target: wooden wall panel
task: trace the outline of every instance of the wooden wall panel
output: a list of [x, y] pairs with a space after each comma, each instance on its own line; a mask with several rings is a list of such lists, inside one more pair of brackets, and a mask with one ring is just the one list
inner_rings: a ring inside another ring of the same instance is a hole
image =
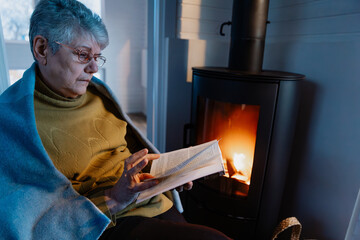
[[298, 42], [301, 39], [321, 41], [330, 41], [349, 38], [359, 37], [360, 33], [360, 0], [296, 0], [292, 1], [276, 0], [270, 1], [269, 14], [268, 20], [271, 22], [268, 26], [268, 31], [267, 38], [270, 40], [287, 40], [292, 41], [295, 36]]
[[228, 41], [230, 36], [230, 27], [225, 25], [224, 29], [225, 37], [220, 36], [219, 32], [222, 23], [229, 21], [231, 21], [232, 11], [232, 0], [178, 0], [177, 5], [177, 37], [181, 39], [192, 39], [211, 40], [215, 40]]

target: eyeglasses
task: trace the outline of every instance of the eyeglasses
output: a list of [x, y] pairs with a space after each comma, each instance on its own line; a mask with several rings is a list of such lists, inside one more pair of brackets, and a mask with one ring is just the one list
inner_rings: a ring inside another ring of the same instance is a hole
[[106, 62], [106, 58], [105, 57], [98, 54], [96, 54], [94, 55], [87, 51], [86, 50], [76, 49], [69, 46], [56, 41], [55, 42], [55, 43], [68, 48], [74, 51], [74, 54], [78, 56], [78, 59], [80, 62], [85, 64], [90, 62], [93, 58], [98, 66], [98, 67], [102, 67], [105, 63]]

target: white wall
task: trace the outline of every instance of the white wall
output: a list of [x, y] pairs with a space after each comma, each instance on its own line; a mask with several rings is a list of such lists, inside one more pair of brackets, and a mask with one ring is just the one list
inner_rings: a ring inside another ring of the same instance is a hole
[[147, 48], [147, 0], [105, 0], [104, 5], [105, 9], [104, 16], [104, 21], [108, 29], [110, 40], [110, 44], [104, 51], [104, 55], [108, 59], [105, 66], [105, 71], [107, 82], [120, 101], [123, 108], [127, 113], [136, 112], [141, 112], [146, 113], [145, 98], [146, 100], [146, 90], [142, 83], [142, 50]]
[[360, 150], [359, 146], [360, 138], [360, 106], [360, 80], [360, 2], [356, 0], [296, 0], [292, 1], [284, 0], [271, 0], [269, 12], [270, 25], [268, 26], [263, 69], [281, 70], [305, 74], [307, 78], [303, 85], [303, 91], [298, 126], [287, 187], [283, 204], [283, 217], [290, 216], [296, 216], [303, 225], [303, 238], [311, 238], [333, 240], [344, 239], [346, 231], [360, 186]]
[[[193, 34], [191, 39], [187, 40], [179, 39], [179, 37], [189, 36], [189, 34], [180, 35], [177, 31], [177, 5], [175, 0], [166, 2], [166, 21], [165, 26], [168, 43], [168, 52], [167, 87], [168, 85], [167, 100], [166, 131], [166, 151], [178, 149], [183, 147], [183, 133], [184, 125], [190, 122], [191, 96], [191, 83], [187, 82], [192, 79], [192, 67], [217, 66], [224, 67], [228, 65], [229, 38], [225, 38], [224, 40], [214, 39], [211, 36], [206, 39], [201, 35]], [[217, 5], [220, 1], [202, 1], [198, 0], [193, 2], [200, 3], [216, 2]], [[220, 26], [213, 30], [218, 33]], [[224, 22], [229, 20], [226, 16]], [[182, 2], [192, 2], [187, 0]]]
[[[177, 0], [176, 9], [176, 38], [181, 39], [188, 40], [187, 53], [187, 73], [186, 82], [192, 82], [192, 67], [207, 66], [211, 66], [226, 67], [228, 64], [228, 58], [230, 38], [230, 28], [228, 25], [223, 27], [222, 32], [223, 36], [219, 34], [222, 24], [231, 20], [232, 14], [232, 8], [233, 0]], [[172, 39], [174, 36], [170, 36]]]

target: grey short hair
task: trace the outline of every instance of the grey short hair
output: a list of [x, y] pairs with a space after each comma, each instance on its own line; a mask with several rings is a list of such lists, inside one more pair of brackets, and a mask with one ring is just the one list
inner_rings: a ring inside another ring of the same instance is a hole
[[59, 45], [54, 42], [57, 41], [66, 44], [72, 43], [77, 37], [89, 35], [98, 43], [101, 49], [104, 49], [109, 43], [108, 33], [106, 28], [100, 17], [89, 9], [83, 4], [75, 0], [40, 0], [30, 18], [30, 28], [29, 35], [31, 51], [34, 57], [33, 48], [33, 40], [36, 35], [40, 35], [46, 38], [48, 41], [49, 46], [53, 54], [55, 54], [59, 48]]

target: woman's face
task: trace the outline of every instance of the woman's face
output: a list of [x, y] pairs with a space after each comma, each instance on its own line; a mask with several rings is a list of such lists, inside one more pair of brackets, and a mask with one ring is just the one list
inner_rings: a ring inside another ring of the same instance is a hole
[[[78, 58], [78, 55], [71, 49], [61, 45], [59, 49], [54, 55], [50, 53], [47, 57], [46, 65], [41, 68], [41, 72], [43, 80], [53, 91], [67, 98], [75, 98], [86, 93], [87, 87], [94, 73], [98, 72], [98, 66], [93, 58], [89, 63], [81, 63]], [[98, 44], [90, 38], [78, 38], [69, 45], [69, 46], [75, 49], [86, 51], [92, 54], [100, 54], [100, 48]]]

